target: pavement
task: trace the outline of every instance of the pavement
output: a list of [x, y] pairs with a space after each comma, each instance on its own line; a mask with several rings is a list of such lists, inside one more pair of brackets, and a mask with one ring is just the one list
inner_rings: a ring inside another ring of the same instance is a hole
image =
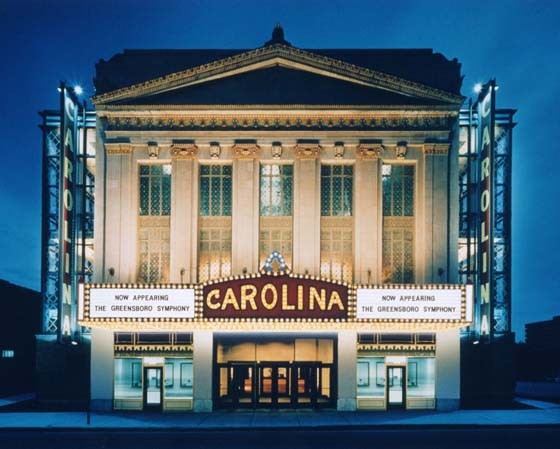
[[93, 412], [89, 415], [85, 412], [0, 412], [0, 430], [15, 429], [41, 429], [62, 430], [75, 429], [120, 430], [146, 429], [175, 430], [276, 429], [324, 429], [388, 428], [506, 426], [560, 426], [560, 404], [528, 399], [519, 399], [516, 401], [533, 408], [509, 410], [459, 410], [447, 412], [435, 411], [363, 412], [350, 412], [299, 410], [277, 410], [231, 411], [207, 413], [194, 413], [98, 412]]

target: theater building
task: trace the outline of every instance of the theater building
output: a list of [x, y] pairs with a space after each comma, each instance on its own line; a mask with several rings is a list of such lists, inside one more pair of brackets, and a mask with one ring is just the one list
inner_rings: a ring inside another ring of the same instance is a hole
[[459, 175], [461, 84], [460, 64], [430, 50], [303, 50], [290, 45], [279, 26], [265, 45], [253, 50], [128, 50], [96, 65], [95, 133], [86, 139], [96, 154], [87, 167], [95, 174], [94, 248], [93, 279], [77, 284], [75, 294], [65, 302], [70, 324], [65, 331], [61, 309], [62, 341], [91, 328], [91, 407], [100, 410], [178, 410], [209, 411], [227, 408], [331, 408], [340, 410], [453, 409], [460, 405], [460, 332], [476, 320], [473, 285], [459, 282]]

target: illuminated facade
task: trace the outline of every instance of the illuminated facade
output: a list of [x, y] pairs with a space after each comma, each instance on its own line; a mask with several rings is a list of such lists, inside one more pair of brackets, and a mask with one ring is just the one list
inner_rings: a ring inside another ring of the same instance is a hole
[[473, 299], [476, 289], [459, 278], [460, 171], [460, 108], [462, 104], [460, 65], [428, 50], [300, 50], [285, 41], [280, 27], [275, 29], [272, 40], [258, 50], [127, 51], [97, 65], [96, 77], [94, 154], [95, 192], [93, 279], [75, 283], [73, 335], [91, 329], [91, 404], [94, 409], [148, 409], [208, 411], [221, 408], [266, 407], [329, 407], [341, 410], [372, 409], [453, 409], [460, 405], [460, 334], [478, 315]]

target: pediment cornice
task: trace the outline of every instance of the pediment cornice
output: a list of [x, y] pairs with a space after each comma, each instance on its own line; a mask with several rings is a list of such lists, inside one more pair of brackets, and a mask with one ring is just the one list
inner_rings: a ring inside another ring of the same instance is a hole
[[186, 87], [253, 70], [276, 66], [283, 66], [306, 71], [374, 88], [382, 89], [412, 97], [438, 101], [459, 106], [465, 99], [461, 96], [381, 72], [351, 64], [346, 62], [293, 47], [278, 44], [260, 48], [202, 65], [137, 84], [95, 96], [91, 99], [95, 106], [164, 92], [175, 89]]

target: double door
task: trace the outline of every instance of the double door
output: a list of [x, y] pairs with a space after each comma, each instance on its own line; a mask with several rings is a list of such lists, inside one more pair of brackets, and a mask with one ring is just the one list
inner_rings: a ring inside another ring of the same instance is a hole
[[290, 407], [314, 407], [332, 404], [334, 380], [333, 365], [319, 362], [260, 362], [256, 363], [231, 362], [218, 365], [218, 374], [219, 384], [216, 392], [218, 405], [228, 407], [263, 407], [267, 408]]

